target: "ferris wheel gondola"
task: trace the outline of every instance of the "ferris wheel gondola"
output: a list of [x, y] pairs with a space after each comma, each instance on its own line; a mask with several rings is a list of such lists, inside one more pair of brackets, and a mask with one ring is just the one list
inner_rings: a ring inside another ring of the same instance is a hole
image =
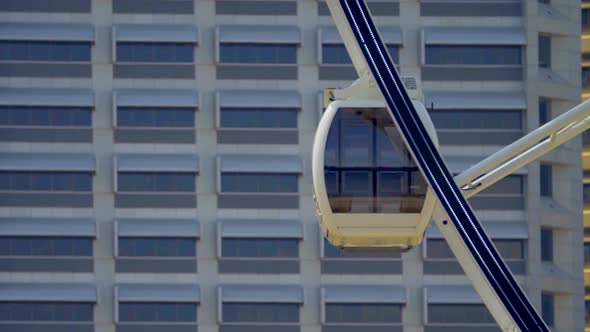
[[[427, 183], [413, 159], [382, 101], [366, 99], [335, 100], [329, 104], [320, 121], [314, 141], [312, 164], [314, 195], [321, 226], [328, 240], [335, 246], [347, 251], [370, 250], [406, 251], [419, 244], [431, 219], [435, 201], [432, 191], [428, 190]], [[428, 128], [433, 141], [438, 142], [430, 117], [420, 101], [414, 101], [415, 105]]]

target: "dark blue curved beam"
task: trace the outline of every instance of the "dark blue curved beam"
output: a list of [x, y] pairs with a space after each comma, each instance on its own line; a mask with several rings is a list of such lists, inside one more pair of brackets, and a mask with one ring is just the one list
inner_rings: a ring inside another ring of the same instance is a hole
[[469, 205], [456, 184], [443, 159], [427, 133], [402, 83], [384, 44], [378, 34], [364, 0], [339, 0], [349, 25], [368, 65], [383, 95], [394, 120], [415, 159], [451, 221], [458, 231], [463, 241], [500, 300], [521, 331], [532, 331], [549, 332], [548, 328], [516, 281], [477, 219]]

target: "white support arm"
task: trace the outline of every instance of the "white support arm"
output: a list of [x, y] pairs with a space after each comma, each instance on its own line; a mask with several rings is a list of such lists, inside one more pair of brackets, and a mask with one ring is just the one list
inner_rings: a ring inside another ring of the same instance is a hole
[[467, 198], [471, 197], [543, 155], [590, 128], [590, 99], [575, 107], [495, 153], [481, 161], [454, 178], [463, 191], [463, 195]]

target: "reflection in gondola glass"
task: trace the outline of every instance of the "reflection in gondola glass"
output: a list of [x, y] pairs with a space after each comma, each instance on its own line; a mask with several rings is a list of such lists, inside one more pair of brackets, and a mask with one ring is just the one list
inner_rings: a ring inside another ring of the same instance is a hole
[[386, 109], [364, 108], [341, 108], [336, 114], [330, 128], [326, 144], [324, 159], [324, 173], [330, 205], [334, 213], [420, 213], [424, 202], [427, 186], [425, 181], [406, 148]]

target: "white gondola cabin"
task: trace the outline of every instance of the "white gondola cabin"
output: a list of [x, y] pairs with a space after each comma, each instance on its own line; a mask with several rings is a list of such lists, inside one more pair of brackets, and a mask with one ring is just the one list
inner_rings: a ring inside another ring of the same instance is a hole
[[[419, 244], [431, 219], [435, 200], [420, 171], [407, 149], [383, 101], [373, 100], [348, 99], [331, 102], [323, 115], [317, 129], [313, 147], [312, 164], [314, 196], [322, 230], [329, 241], [335, 246], [347, 251], [377, 250], [406, 251]], [[427, 125], [429, 133], [437, 143], [436, 135], [429, 116], [421, 102], [414, 102]]]

